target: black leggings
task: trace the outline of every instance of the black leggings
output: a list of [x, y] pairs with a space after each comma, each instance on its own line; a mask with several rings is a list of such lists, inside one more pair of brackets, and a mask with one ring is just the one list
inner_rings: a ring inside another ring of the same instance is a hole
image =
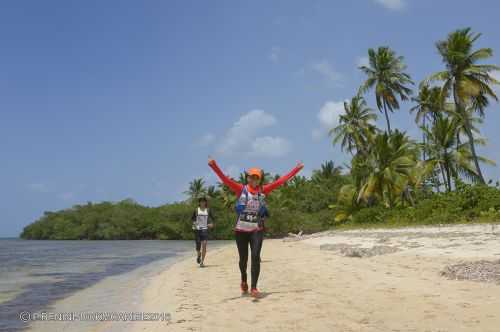
[[239, 254], [239, 266], [241, 274], [241, 278], [242, 282], [247, 282], [247, 275], [248, 247], [250, 244], [251, 254], [251, 287], [256, 289], [258, 279], [260, 272], [260, 254], [262, 246], [264, 235], [264, 231], [246, 232], [240, 232], [236, 231], [235, 234], [236, 242]]

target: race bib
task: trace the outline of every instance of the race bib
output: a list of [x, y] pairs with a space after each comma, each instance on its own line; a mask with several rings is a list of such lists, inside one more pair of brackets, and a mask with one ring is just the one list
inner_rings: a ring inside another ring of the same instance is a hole
[[259, 219], [256, 213], [252, 212], [244, 212], [240, 214], [240, 220], [242, 221], [255, 223], [258, 222], [258, 218]]

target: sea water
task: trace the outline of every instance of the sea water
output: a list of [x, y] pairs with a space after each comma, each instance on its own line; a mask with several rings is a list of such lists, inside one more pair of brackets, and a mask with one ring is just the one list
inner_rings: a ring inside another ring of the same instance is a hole
[[[127, 285], [126, 278], [140, 278], [144, 280], [181, 257], [194, 251], [194, 243], [190, 241], [154, 241], [150, 240], [118, 241], [46, 241], [7, 239], [0, 239], [0, 331], [20, 331], [29, 327], [29, 322], [23, 322], [19, 317], [19, 312], [38, 312], [50, 309], [50, 305], [56, 301], [66, 298], [74, 293], [91, 287], [108, 278], [114, 278], [112, 283], [94, 293], [87, 291], [89, 305], [95, 309], [95, 303], [105, 302], [109, 305], [126, 301], [139, 301], [132, 296], [139, 296], [140, 289], [124, 291], [121, 285]], [[212, 241], [209, 247], [220, 246], [224, 242]]]

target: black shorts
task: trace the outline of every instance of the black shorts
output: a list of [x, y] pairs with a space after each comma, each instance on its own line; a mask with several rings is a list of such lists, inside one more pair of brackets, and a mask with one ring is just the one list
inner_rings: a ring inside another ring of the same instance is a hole
[[207, 241], [208, 239], [208, 230], [195, 230], [195, 237], [197, 242], [200, 241]]

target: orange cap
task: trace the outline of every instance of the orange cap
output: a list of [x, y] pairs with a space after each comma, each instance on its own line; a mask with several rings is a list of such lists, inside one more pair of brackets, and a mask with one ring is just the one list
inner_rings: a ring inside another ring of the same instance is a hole
[[247, 170], [247, 174], [250, 176], [254, 175], [259, 177], [259, 179], [262, 178], [262, 170], [259, 168], [251, 168]]

